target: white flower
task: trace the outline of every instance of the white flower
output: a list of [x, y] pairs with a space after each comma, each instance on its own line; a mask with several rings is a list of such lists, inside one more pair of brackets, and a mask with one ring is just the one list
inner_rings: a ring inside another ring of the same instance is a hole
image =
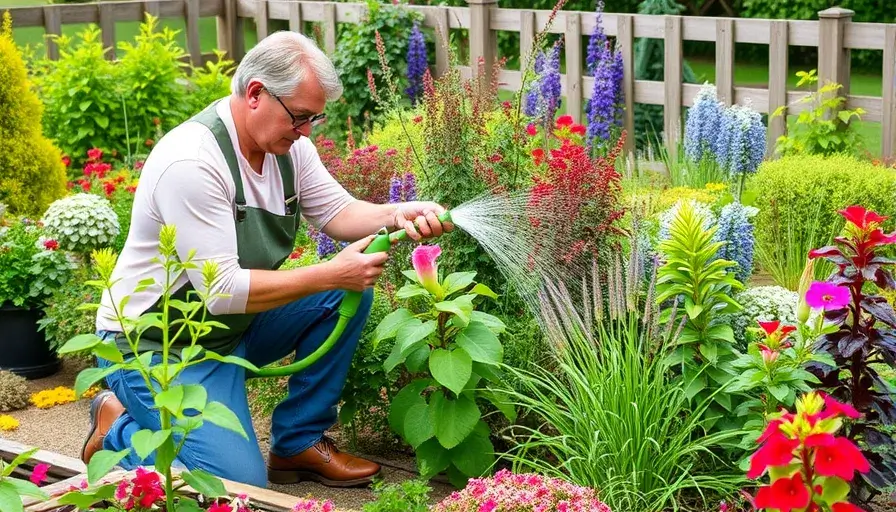
[[59, 243], [63, 249], [81, 253], [87, 253], [97, 248], [107, 247], [119, 234], [120, 228], [118, 217], [107, 198], [87, 193], [76, 193], [53, 202], [46, 211], [42, 220], [47, 230]]

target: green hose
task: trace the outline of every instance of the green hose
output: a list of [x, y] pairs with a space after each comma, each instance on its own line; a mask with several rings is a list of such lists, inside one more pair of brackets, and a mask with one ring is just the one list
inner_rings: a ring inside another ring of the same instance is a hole
[[[284, 366], [266, 366], [253, 373], [252, 377], [275, 377], [292, 375], [306, 368], [328, 353], [339, 339], [349, 322], [356, 315], [362, 296], [362, 292], [348, 291], [345, 294], [338, 310], [339, 317], [336, 325], [329, 336], [320, 347], [303, 359]], [[364, 254], [370, 254], [381, 252], [387, 252], [391, 247], [393, 241], [399, 241], [408, 237], [404, 229], [389, 233], [383, 229], [366, 248]], [[441, 222], [451, 222], [451, 217], [448, 211], [438, 217]]]

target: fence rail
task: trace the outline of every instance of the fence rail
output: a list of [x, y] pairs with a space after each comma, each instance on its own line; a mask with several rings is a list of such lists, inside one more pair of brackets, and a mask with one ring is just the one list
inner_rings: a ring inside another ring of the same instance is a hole
[[[720, 99], [727, 104], [750, 102], [755, 110], [768, 114], [787, 104], [793, 114], [808, 106], [794, 103], [806, 93], [786, 90], [789, 46], [818, 47], [819, 86], [831, 81], [842, 83], [847, 108], [860, 107], [868, 111], [863, 120], [881, 123], [881, 154], [885, 157], [896, 157], [896, 24], [852, 22], [853, 11], [834, 7], [820, 12], [818, 21], [694, 17], [603, 13], [603, 30], [620, 43], [624, 65], [625, 129], [633, 133], [635, 103], [664, 106], [664, 131], [668, 150], [674, 155], [682, 132], [682, 109], [691, 105], [700, 85], [682, 83], [683, 41], [715, 42], [716, 85]], [[365, 4], [285, 0], [133, 0], [125, 1], [10, 8], [14, 27], [43, 26], [48, 34], [61, 34], [61, 24], [98, 23], [109, 58], [115, 58], [115, 21], [142, 21], [145, 11], [161, 17], [176, 17], [185, 19], [187, 47], [192, 62], [199, 65], [211, 56], [201, 54], [199, 42], [199, 17], [217, 17], [217, 46], [237, 61], [245, 54], [244, 23], [253, 21], [260, 39], [269, 33], [269, 20], [286, 20], [291, 30], [300, 30], [304, 22], [322, 23], [325, 51], [335, 52], [338, 23], [362, 23], [367, 9]], [[466, 78], [475, 75], [480, 57], [490, 64], [497, 57], [496, 32], [501, 31], [520, 33], [520, 60], [525, 63], [535, 34], [546, 26], [551, 11], [498, 8], [496, 0], [467, 0], [468, 7], [405, 6], [424, 14], [424, 24], [446, 34], [449, 29], [469, 30], [470, 64], [459, 68]], [[567, 73], [560, 77], [568, 112], [580, 119], [585, 101], [591, 96], [593, 78], [584, 74], [582, 38], [592, 32], [597, 20], [594, 12], [560, 11], [548, 32], [565, 36], [564, 49]], [[881, 97], [849, 94], [850, 52], [854, 49], [883, 51], [883, 84]], [[764, 44], [769, 46], [769, 79], [767, 88], [734, 86], [734, 48], [736, 43]], [[664, 39], [664, 81], [634, 80], [634, 43], [637, 38]], [[499, 78], [503, 89], [518, 90], [521, 84], [521, 72], [505, 69]], [[776, 139], [787, 131], [783, 118], [771, 119], [768, 134], [770, 155]], [[435, 75], [446, 71], [450, 59], [441, 44], [436, 44]], [[49, 58], [58, 58], [58, 49], [51, 43], [46, 46]]]

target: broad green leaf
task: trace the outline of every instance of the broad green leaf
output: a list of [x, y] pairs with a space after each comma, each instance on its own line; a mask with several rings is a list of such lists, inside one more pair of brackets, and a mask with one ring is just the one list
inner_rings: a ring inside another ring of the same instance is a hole
[[434, 436], [434, 431], [428, 411], [428, 405], [424, 402], [413, 405], [407, 412], [405, 419], [404, 432], [406, 441], [415, 449], [423, 443]]
[[2, 481], [0, 484], [0, 509], [4, 512], [22, 512], [24, 508], [21, 498], [13, 486], [6, 481]]
[[463, 295], [452, 300], [439, 302], [434, 305], [437, 310], [454, 314], [456, 319], [460, 322], [460, 326], [466, 326], [470, 321], [473, 309], [473, 296], [469, 295]]
[[497, 317], [480, 311], [473, 311], [471, 318], [471, 322], [473, 321], [481, 323], [487, 326], [493, 333], [499, 334], [503, 333], [506, 329], [505, 323]]
[[450, 463], [450, 455], [448, 450], [441, 446], [437, 439], [431, 438], [419, 446], [416, 450], [416, 460], [418, 469], [422, 477], [426, 479], [430, 478], [447, 469]]
[[181, 472], [181, 476], [186, 483], [196, 491], [208, 498], [215, 498], [229, 495], [221, 479], [201, 469], [193, 469], [193, 470]]
[[437, 391], [431, 395], [429, 410], [436, 437], [441, 445], [447, 449], [452, 449], [463, 441], [473, 430], [481, 417], [481, 413], [474, 401], [462, 395], [455, 400], [448, 399], [442, 391]]
[[502, 362], [503, 358], [503, 347], [495, 334], [485, 325], [481, 323], [473, 321], [464, 330], [459, 332], [455, 340], [457, 344], [467, 352], [473, 361], [496, 365]]
[[100, 337], [92, 333], [87, 334], [82, 334], [69, 339], [63, 346], [58, 349], [58, 354], [62, 355], [91, 349], [102, 341]]
[[87, 464], [88, 483], [92, 485], [95, 484], [126, 456], [130, 453], [131, 448], [126, 448], [118, 452], [107, 450], [101, 450], [97, 452], [92, 456], [88, 465]]
[[373, 344], [374, 350], [380, 341], [395, 337], [400, 326], [406, 322], [414, 318], [413, 314], [408, 309], [400, 308], [387, 315], [382, 320], [377, 326], [374, 333]]
[[404, 429], [405, 421], [408, 411], [412, 407], [418, 404], [426, 404], [425, 399], [421, 396], [421, 392], [432, 382], [428, 379], [419, 379], [413, 381], [400, 390], [391, 401], [388, 418], [389, 424], [392, 429], [401, 436], [405, 437]]
[[214, 401], [208, 403], [205, 407], [202, 414], [202, 418], [206, 421], [210, 422], [219, 426], [240, 434], [243, 438], [248, 439], [248, 436], [237, 416], [225, 405], [219, 402]]
[[474, 295], [482, 295], [494, 299], [498, 299], [498, 294], [493, 291], [487, 286], [481, 283], [477, 283], [467, 294]]
[[474, 477], [478, 477], [485, 473], [491, 466], [495, 459], [494, 447], [489, 439], [488, 435], [482, 436], [479, 431], [474, 430], [462, 443], [450, 450], [450, 455], [451, 463], [467, 475]]
[[76, 378], [74, 389], [76, 397], [80, 398], [86, 390], [107, 376], [121, 368], [119, 365], [113, 365], [106, 368], [88, 368], [81, 371]]
[[448, 296], [455, 292], [463, 289], [471, 284], [475, 278], [477, 273], [475, 272], [454, 272], [445, 277], [442, 285], [445, 295]]
[[460, 394], [472, 374], [472, 360], [469, 354], [460, 347], [452, 351], [444, 349], [436, 349], [431, 352], [429, 362], [430, 371], [434, 379], [440, 384], [448, 388], [456, 394]]
[[144, 429], [134, 433], [131, 438], [131, 444], [137, 454], [141, 460], [145, 459], [157, 449], [171, 434], [171, 430], [165, 430], [153, 431], [148, 429]]

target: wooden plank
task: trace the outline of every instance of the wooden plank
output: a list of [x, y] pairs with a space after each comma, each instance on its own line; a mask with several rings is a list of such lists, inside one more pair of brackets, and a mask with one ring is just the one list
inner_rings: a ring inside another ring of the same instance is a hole
[[187, 48], [194, 66], [198, 66], [202, 65], [202, 56], [199, 29], [199, 0], [184, 0], [184, 14], [186, 21], [186, 28]]
[[[787, 21], [773, 21], [771, 28], [771, 42], [769, 48], [769, 70], [768, 109], [770, 113], [787, 104], [788, 45], [788, 33], [789, 27]], [[769, 120], [769, 128], [767, 134], [767, 147], [766, 156], [773, 157], [775, 150], [775, 146], [779, 137], [786, 134], [786, 117], [781, 116]]]
[[[44, 21], [45, 35], [61, 35], [61, 5], [49, 5], [43, 7]], [[46, 38], [47, 52], [47, 57], [54, 61], [59, 59], [59, 51], [58, 44], [51, 38]]]
[[567, 91], [567, 104], [566, 113], [572, 116], [575, 122], [579, 122], [582, 117], [583, 108], [582, 103], [582, 72], [583, 68], [582, 49], [582, 37], [580, 17], [574, 13], [567, 13], [566, 18], [565, 47]]
[[450, 67], [450, 32], [449, 10], [446, 8], [440, 8], [434, 11], [435, 19], [435, 55], [436, 59], [435, 68], [435, 78], [439, 78], [447, 73]]
[[627, 134], [624, 148], [624, 152], [632, 152], [634, 148], [635, 133], [634, 124], [634, 47], [633, 26], [634, 16], [620, 15], [617, 19], [617, 39], [623, 58], [623, 81], [622, 88], [624, 100], [624, 112], [623, 127]]
[[734, 94], [734, 53], [735, 47], [734, 40], [735, 36], [733, 19], [717, 19], [715, 29], [716, 34], [715, 55], [716, 83], [717, 93], [720, 101], [727, 105], [732, 105]]
[[329, 3], [324, 5], [324, 31], [325, 51], [331, 56], [335, 53], [336, 47], [336, 8], [335, 4]]
[[882, 157], [887, 158], [893, 158], [896, 154], [896, 25], [890, 25], [886, 27], [883, 58], [882, 139]]
[[98, 3], [97, 6], [99, 10], [100, 27], [102, 36], [102, 41], [105, 51], [105, 58], [112, 61], [116, 58], [115, 37], [115, 21], [112, 13], [113, 5], [108, 3]]
[[301, 9], [301, 3], [296, 1], [288, 3], [289, 11], [289, 27], [290, 31], [303, 33], [303, 23]]
[[269, 33], [268, 30], [268, 4], [267, 0], [255, 0], [256, 4], [255, 20], [256, 24], [257, 37], [259, 41], [267, 37]]
[[664, 82], [665, 86], [664, 117], [664, 134], [667, 150], [671, 158], [676, 158], [678, 142], [682, 135], [681, 120], [682, 96], [682, 59], [681, 18], [677, 16], [665, 16], [664, 63]]

